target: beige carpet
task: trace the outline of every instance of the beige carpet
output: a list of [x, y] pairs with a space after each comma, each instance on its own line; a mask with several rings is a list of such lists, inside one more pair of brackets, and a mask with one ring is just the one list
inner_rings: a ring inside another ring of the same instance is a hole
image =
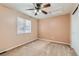
[[31, 43], [27, 44], [26, 44], [22, 46], [16, 48], [0, 55], [4, 56], [75, 56], [76, 54], [73, 49], [66, 45], [54, 43], [49, 42], [42, 40], [37, 40]]

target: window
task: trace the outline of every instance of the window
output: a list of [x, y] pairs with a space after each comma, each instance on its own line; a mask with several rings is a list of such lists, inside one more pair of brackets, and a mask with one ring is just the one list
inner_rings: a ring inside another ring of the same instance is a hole
[[20, 17], [17, 17], [17, 34], [30, 33], [31, 33], [31, 20], [24, 19]]

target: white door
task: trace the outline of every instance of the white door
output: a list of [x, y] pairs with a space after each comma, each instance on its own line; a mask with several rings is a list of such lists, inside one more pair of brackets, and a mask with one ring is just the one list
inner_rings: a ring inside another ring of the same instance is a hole
[[72, 42], [71, 43], [72, 49], [73, 47], [78, 55], [79, 55], [79, 7], [78, 9], [74, 15], [72, 15], [72, 17], [71, 22], [72, 20], [71, 29], [71, 40]]

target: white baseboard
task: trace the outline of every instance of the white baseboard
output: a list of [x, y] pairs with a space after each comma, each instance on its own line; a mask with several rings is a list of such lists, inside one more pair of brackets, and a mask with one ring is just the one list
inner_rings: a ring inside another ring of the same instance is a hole
[[53, 40], [42, 38], [38, 38], [41, 40], [43, 40], [51, 42], [63, 44], [71, 46], [70, 45], [72, 44], [63, 42]]
[[35, 40], [36, 40], [38, 39], [34, 39], [32, 40], [27, 41], [29, 42], [24, 42], [15, 46], [13, 46], [9, 48], [5, 49], [1, 51], [0, 52], [1, 53], [3, 53], [13, 49], [23, 45], [26, 44], [27, 44]]

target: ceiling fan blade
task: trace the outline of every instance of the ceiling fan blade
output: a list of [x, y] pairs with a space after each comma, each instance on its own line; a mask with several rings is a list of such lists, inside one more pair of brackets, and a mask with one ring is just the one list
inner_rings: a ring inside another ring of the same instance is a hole
[[35, 14], [36, 17], [37, 13], [37, 11]]
[[28, 10], [36, 10], [34, 9], [25, 9]]
[[44, 4], [43, 8], [46, 8], [51, 6], [49, 3], [45, 5]]
[[47, 14], [47, 12], [43, 10], [40, 10], [45, 14]]
[[36, 4], [37, 3], [33, 3], [35, 9], [37, 7]]
[[38, 13], [35, 13], [35, 17], [37, 14]]

